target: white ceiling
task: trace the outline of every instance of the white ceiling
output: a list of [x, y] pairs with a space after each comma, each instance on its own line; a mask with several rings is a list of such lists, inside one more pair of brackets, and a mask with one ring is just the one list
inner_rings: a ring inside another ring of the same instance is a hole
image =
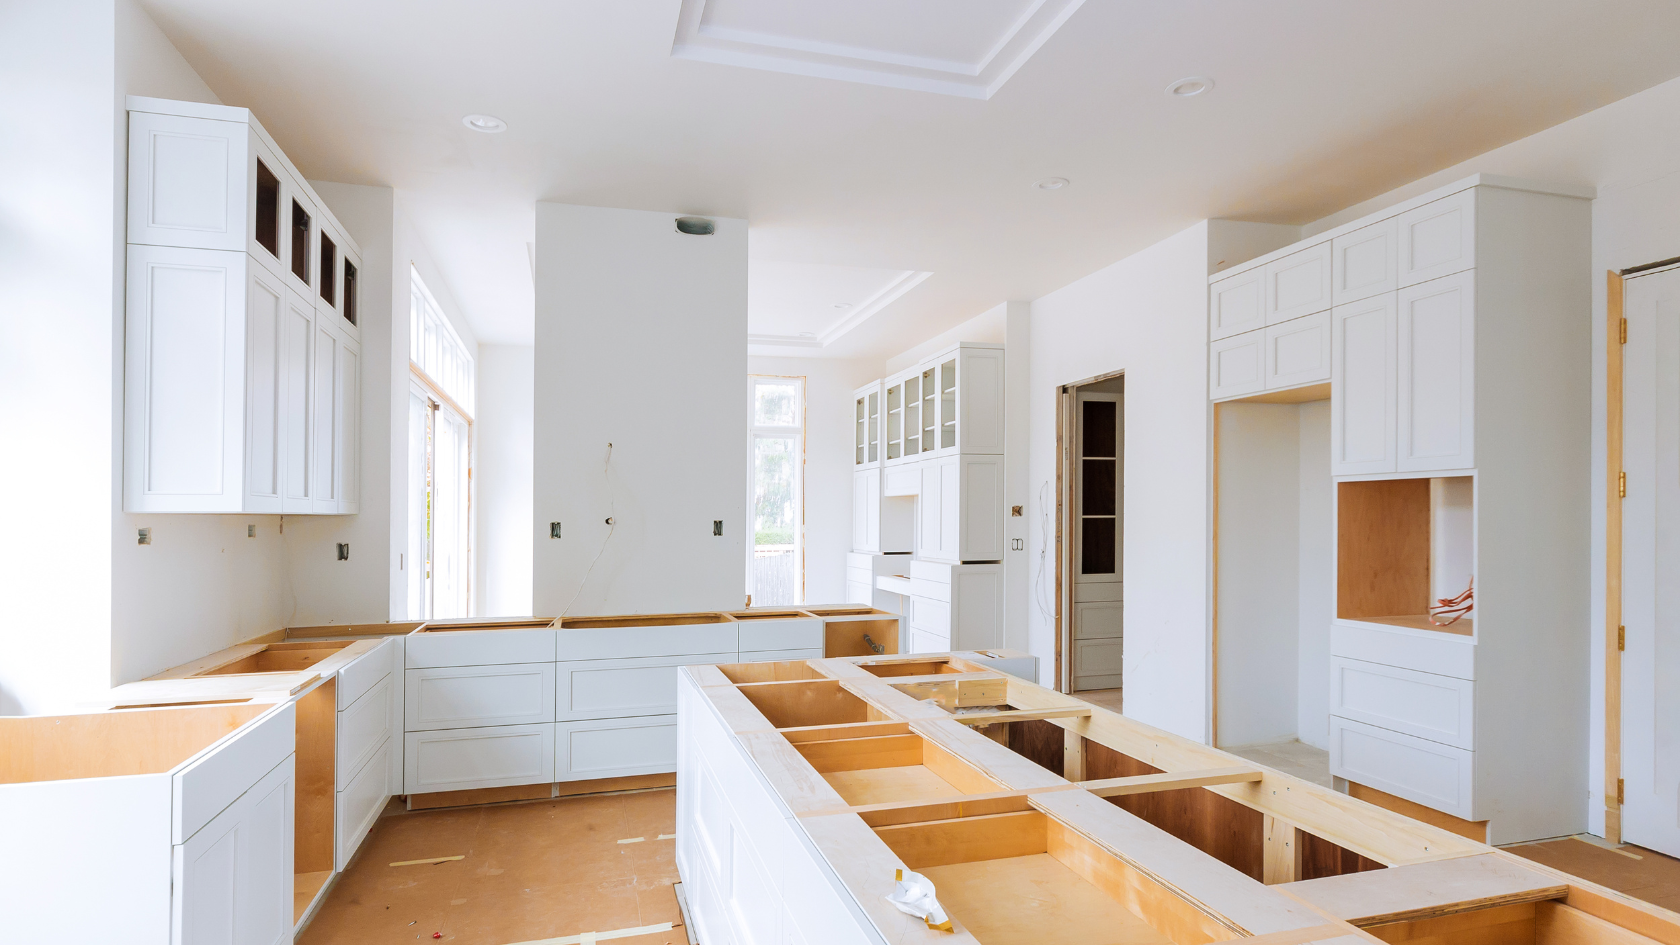
[[750, 263], [748, 280], [749, 342], [755, 354], [810, 354], [815, 352], [782, 350], [823, 348], [838, 341], [843, 335], [917, 287], [932, 274], [914, 271], [761, 260]]
[[[823, 333], [820, 304], [862, 271], [935, 274], [811, 355], [885, 358], [1007, 299], [1034, 299], [1208, 216], [1301, 224], [1680, 74], [1680, 5], [1668, 0], [1133, 0], [1084, 3], [986, 99], [887, 86], [867, 77], [827, 78], [776, 65], [750, 68], [676, 56], [683, 0], [510, 0], [466, 6], [445, 0], [140, 0], [225, 103], [251, 106], [309, 178], [396, 186], [481, 341], [530, 343], [532, 291], [526, 244], [534, 238], [532, 203], [542, 200], [748, 218], [752, 270], [778, 274], [754, 296], [779, 299], [770, 311], [752, 313], [753, 331]], [[756, 35], [759, 46], [854, 46], [853, 65], [903, 56], [971, 64], [1013, 11], [1055, 7], [1023, 0], [711, 0], [717, 26]], [[1213, 92], [1182, 100], [1163, 93], [1168, 84], [1192, 74], [1213, 77]], [[505, 134], [482, 135], [460, 125], [468, 113], [489, 113], [509, 122]], [[807, 271], [805, 296], [784, 264], [842, 267]], [[1030, 183], [1052, 175], [1071, 180], [1061, 191], [1036, 191]]]

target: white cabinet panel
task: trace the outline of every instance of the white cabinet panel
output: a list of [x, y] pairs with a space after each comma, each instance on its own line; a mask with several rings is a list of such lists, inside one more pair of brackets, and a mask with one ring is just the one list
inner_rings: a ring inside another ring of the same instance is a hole
[[1329, 309], [1332, 303], [1332, 244], [1327, 241], [1270, 262], [1265, 267], [1266, 324], [1269, 325]]
[[950, 626], [951, 644], [958, 649], [971, 650], [1003, 647], [1003, 585], [1001, 565], [987, 566], [964, 566], [953, 569]]
[[560, 660], [589, 660], [669, 656], [685, 656], [731, 652], [739, 648], [739, 624], [731, 620], [717, 623], [601, 628], [564, 628], [557, 631], [557, 655]]
[[352, 774], [361, 770], [372, 755], [392, 736], [390, 702], [395, 679], [388, 674], [349, 707], [339, 712], [337, 721], [336, 790], [344, 790]]
[[1255, 393], [1263, 389], [1265, 384], [1264, 372], [1265, 330], [1257, 330], [1215, 341], [1209, 345], [1209, 395], [1213, 400]]
[[921, 476], [917, 465], [901, 465], [883, 468], [883, 495], [895, 497], [918, 496], [921, 486]]
[[[941, 430], [938, 452], [942, 454], [959, 451], [963, 453], [1002, 454], [1004, 446], [1004, 350], [1001, 346], [964, 345], [930, 362], [923, 367], [942, 365], [954, 358], [957, 362], [956, 406], [958, 423], [954, 437], [946, 438]], [[941, 398], [941, 423], [948, 419], [949, 404]]]
[[387, 770], [389, 766], [393, 740], [388, 739], [377, 747], [368, 761], [346, 781], [335, 797], [335, 855], [336, 869], [343, 871], [375, 822], [389, 797]]
[[346, 339], [343, 344], [337, 377], [338, 409], [336, 420], [337, 452], [338, 462], [334, 468], [338, 486], [338, 512], [348, 514], [359, 513], [360, 475], [359, 459], [360, 451], [360, 414], [361, 354], [358, 341]]
[[961, 478], [955, 490], [948, 491], [941, 497], [946, 503], [959, 505], [954, 514], [947, 515], [946, 528], [956, 528], [955, 536], [948, 535], [945, 544], [954, 543], [957, 559], [963, 561], [997, 561], [1002, 559], [1004, 543], [1003, 496], [1004, 471], [1002, 456], [964, 454], [958, 459], [956, 468], [943, 473], [947, 484], [952, 478], [952, 470]]
[[1332, 310], [1332, 473], [1336, 475], [1395, 472], [1396, 378], [1396, 296], [1390, 293]]
[[1474, 685], [1471, 681], [1360, 661], [1332, 657], [1330, 714], [1462, 748], [1473, 749]]
[[912, 628], [909, 632], [909, 646], [906, 653], [937, 653], [950, 652], [952, 648], [948, 637], [931, 632]]
[[1338, 620], [1331, 627], [1331, 655], [1467, 680], [1475, 679], [1474, 656], [1476, 647], [1471, 638], [1442, 633], [1413, 631], [1370, 624], [1352, 624]]
[[348, 665], [339, 670], [335, 685], [338, 710], [347, 709], [394, 670], [400, 671], [400, 666], [394, 656], [400, 650], [401, 638], [388, 638]]
[[543, 662], [553, 662], [556, 658], [555, 630], [544, 628], [526, 630], [499, 630], [423, 631], [406, 636], [406, 666], [411, 669], [420, 668]]
[[1473, 752], [1331, 715], [1330, 716], [1330, 768], [1332, 774], [1470, 821], [1476, 819], [1472, 813]]
[[1334, 304], [1342, 305], [1396, 290], [1398, 286], [1398, 259], [1396, 241], [1397, 228], [1395, 219], [1391, 218], [1336, 238], [1333, 242]]
[[739, 655], [739, 662], [793, 661], [798, 660], [819, 659], [824, 657], [824, 650], [821, 646], [808, 648], [755, 651], [742, 651]]
[[1330, 313], [1326, 311], [1270, 326], [1264, 330], [1264, 386], [1268, 389], [1285, 388], [1330, 379], [1331, 326]]
[[912, 629], [935, 634], [947, 638], [951, 636], [952, 622], [952, 608], [950, 603], [933, 599], [920, 597], [912, 597], [908, 624]]
[[1475, 272], [1464, 272], [1400, 290], [1398, 298], [1398, 471], [1465, 470], [1474, 466], [1474, 322]]
[[556, 727], [556, 740], [554, 781], [568, 781], [669, 772], [675, 771], [677, 764], [677, 722], [675, 714], [628, 719], [611, 719], [559, 722]]
[[1407, 211], [1396, 218], [1398, 234], [1398, 286], [1405, 287], [1475, 267], [1475, 226], [1476, 190], [1469, 189]]
[[406, 733], [405, 738], [405, 794], [549, 783], [554, 773], [555, 723], [545, 723], [456, 730]]
[[492, 726], [553, 721], [555, 704], [555, 663], [528, 663], [507, 665], [406, 670], [405, 703], [405, 731], [410, 732], [474, 726]]
[[941, 471], [942, 461], [936, 459], [917, 463], [914, 467], [920, 479], [920, 484], [917, 508], [919, 523], [916, 539], [918, 556], [945, 558], [950, 556], [941, 543], [945, 534], [943, 517], [947, 509], [943, 494]]
[[341, 392], [338, 385], [343, 364], [343, 339], [330, 325], [335, 313], [318, 301], [313, 354], [311, 404], [313, 412], [312, 424], [313, 450], [311, 473], [313, 485], [314, 512], [331, 514], [338, 512], [339, 486], [337, 474], [342, 465], [337, 454], [341, 443], [338, 426], [342, 416]]
[[309, 514], [314, 512], [313, 493], [313, 452], [312, 344], [314, 332], [314, 307], [307, 299], [288, 287], [281, 323], [281, 376], [282, 496], [282, 511], [288, 514]]
[[822, 647], [824, 638], [823, 623], [819, 618], [789, 618], [785, 619], [748, 619], [739, 622], [739, 650], [744, 651]]
[[874, 597], [874, 590], [871, 582], [853, 581], [847, 581], [846, 603], [851, 603], [867, 605], [872, 605]]
[[281, 408], [283, 395], [282, 348], [281, 334], [286, 294], [283, 280], [265, 266], [256, 264], [247, 256], [245, 394], [245, 467], [244, 482], [246, 511], [277, 513], [281, 508], [281, 482], [283, 455]]
[[1260, 328], [1265, 325], [1265, 267], [1257, 268], [1213, 283], [1210, 287], [1209, 309], [1210, 313], [1209, 336], [1212, 341]]
[[725, 663], [737, 660], [738, 651], [732, 649], [726, 652], [685, 656], [583, 661], [562, 661], [556, 664], [557, 705], [555, 718], [561, 721], [667, 715], [676, 712], [677, 667], [684, 665]]
[[139, 112], [130, 114], [129, 133], [128, 243], [241, 251], [246, 249], [247, 165], [252, 137], [247, 125], [236, 123]]
[[853, 505], [853, 531], [852, 546], [855, 551], [880, 552], [881, 496], [881, 469], [876, 467], [854, 472]]
[[230, 806], [173, 851], [174, 896], [172, 921], [174, 945], [277, 945], [292, 939], [294, 787], [294, 765], [289, 755]]
[[232, 804], [254, 784], [295, 750], [295, 707], [288, 703], [260, 716], [203, 752], [173, 776], [173, 843], [182, 843]]

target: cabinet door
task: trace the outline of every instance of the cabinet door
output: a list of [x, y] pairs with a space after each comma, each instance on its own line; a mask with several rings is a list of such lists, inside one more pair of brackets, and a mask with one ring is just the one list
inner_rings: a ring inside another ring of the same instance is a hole
[[1404, 287], [1473, 268], [1475, 263], [1475, 189], [1470, 189], [1432, 202], [1401, 214], [1396, 219], [1398, 234], [1398, 286]]
[[283, 396], [279, 417], [282, 440], [282, 512], [289, 514], [310, 514], [314, 512], [312, 485], [312, 393], [313, 383], [312, 343], [314, 339], [314, 307], [307, 299], [288, 288], [280, 333], [282, 378], [280, 386]]
[[1398, 252], [1396, 242], [1397, 222], [1392, 218], [1337, 237], [1333, 242], [1333, 300], [1336, 305], [1346, 304], [1395, 290], [1398, 286]]
[[1264, 331], [1264, 380], [1266, 389], [1278, 389], [1325, 381], [1330, 378], [1331, 329], [1329, 312], [1322, 312], [1267, 327]]
[[1330, 770], [1332, 774], [1468, 820], [1477, 820], [1472, 800], [1474, 752], [1335, 716], [1330, 716]]
[[738, 650], [719, 653], [627, 659], [561, 661], [556, 664], [556, 684], [557, 700], [555, 718], [560, 721], [668, 715], [676, 711], [678, 666], [725, 663], [736, 660]]
[[336, 739], [336, 790], [345, 790], [352, 775], [361, 770], [368, 760], [392, 737], [390, 705], [391, 688], [398, 681], [388, 674], [368, 691], [363, 693], [351, 706], [338, 712]]
[[406, 670], [404, 728], [405, 732], [554, 721], [555, 707], [555, 663], [527, 663], [506, 665], [420, 669]]
[[1001, 561], [1004, 542], [1003, 497], [1003, 457], [963, 455], [957, 459], [956, 472], [960, 473], [960, 487], [953, 490], [955, 496], [944, 496], [947, 502], [960, 499], [961, 506], [947, 517], [958, 524], [956, 543], [958, 559], [964, 561]]
[[672, 772], [676, 771], [677, 751], [677, 719], [675, 714], [621, 719], [604, 719], [560, 722], [556, 726], [555, 764], [554, 781], [568, 781]]
[[536, 724], [407, 733], [404, 738], [405, 792], [410, 794], [549, 783], [554, 773], [555, 723]]
[[331, 322], [336, 316], [331, 308], [317, 302], [311, 377], [312, 435], [311, 466], [313, 511], [318, 514], [334, 514], [338, 512], [340, 458], [338, 454], [340, 443], [338, 425], [341, 415], [339, 384], [342, 354], [341, 338]]
[[1332, 310], [1332, 473], [1336, 475], [1395, 472], [1396, 374], [1396, 296], [1390, 293]]
[[294, 762], [289, 756], [235, 802], [174, 850], [173, 945], [275, 945], [292, 939]]
[[245, 123], [138, 112], [129, 114], [128, 243], [225, 250], [243, 252], [246, 248], [247, 181], [251, 134]]
[[282, 458], [283, 454], [281, 408], [283, 400], [282, 333], [285, 318], [286, 294], [283, 281], [267, 267], [252, 263], [247, 266], [246, 303], [245, 456], [244, 486], [246, 511], [272, 513], [281, 512]]
[[1268, 325], [1329, 309], [1332, 303], [1332, 244], [1327, 241], [1268, 263], [1265, 268], [1266, 321]]
[[995, 567], [975, 570], [957, 569], [953, 575], [950, 636], [951, 647], [962, 650], [976, 650], [998, 648], [1003, 645], [1003, 590], [1001, 569]]
[[347, 337], [341, 340], [336, 387], [338, 393], [337, 434], [335, 479], [338, 491], [338, 512], [346, 514], [359, 513], [359, 475], [361, 382], [359, 342]]
[[880, 470], [877, 468], [854, 473], [853, 507], [853, 530], [852, 543], [854, 551], [879, 552], [880, 494]]
[[239, 511], [243, 500], [241, 474], [243, 456], [242, 409], [245, 339], [240, 294], [245, 286], [247, 259], [244, 253], [131, 245], [127, 253], [127, 306], [125, 340], [125, 508], [129, 511], [192, 512]]
[[1260, 328], [1265, 325], [1265, 267], [1259, 267], [1214, 283], [1209, 288], [1209, 339], [1216, 340]]
[[1398, 332], [1398, 471], [1460, 470], [1474, 467], [1474, 272], [1465, 272], [1406, 288], [1399, 293]]
[[1264, 371], [1265, 330], [1261, 329], [1219, 340], [1209, 344], [1209, 399], [1220, 399], [1258, 392], [1264, 388]]
[[917, 555], [939, 558], [947, 557], [940, 543], [943, 535], [942, 518], [944, 512], [939, 461], [931, 460], [915, 466], [920, 482], [917, 507], [918, 516]]
[[954, 449], [967, 453], [1002, 454], [1004, 445], [1004, 350], [1000, 348], [984, 348], [964, 347], [958, 351], [959, 362], [955, 379], [957, 420], [954, 436]]
[[336, 868], [342, 871], [368, 833], [391, 794], [388, 788], [393, 739], [388, 739], [378, 747], [373, 755], [347, 782], [335, 797], [335, 856]]

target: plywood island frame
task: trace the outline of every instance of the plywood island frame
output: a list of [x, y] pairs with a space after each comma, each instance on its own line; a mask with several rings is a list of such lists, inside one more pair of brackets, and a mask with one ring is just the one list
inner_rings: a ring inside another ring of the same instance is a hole
[[[993, 945], [1134, 943], [1188, 945], [1247, 939], [1258, 945], [1375, 942], [1427, 945], [1680, 945], [1680, 916], [1453, 833], [1160, 730], [1075, 698], [988, 669], [968, 653], [692, 666], [681, 670], [677, 856], [692, 921], [702, 942], [864, 943], [977, 942]], [[901, 868], [928, 876], [955, 925], [939, 932], [887, 901]]]

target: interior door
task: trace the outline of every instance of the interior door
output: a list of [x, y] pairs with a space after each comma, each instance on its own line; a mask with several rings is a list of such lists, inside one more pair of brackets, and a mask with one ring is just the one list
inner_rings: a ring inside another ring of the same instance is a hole
[[1680, 857], [1680, 267], [1628, 279], [1625, 289], [1626, 343], [1624, 347], [1624, 462], [1626, 493], [1623, 503], [1623, 616], [1626, 635], [1622, 663], [1621, 769], [1623, 781], [1622, 840]]
[[1122, 570], [1122, 396], [1118, 391], [1079, 390], [1076, 397], [1073, 515], [1071, 666], [1073, 691], [1120, 688], [1122, 682], [1123, 619]]

